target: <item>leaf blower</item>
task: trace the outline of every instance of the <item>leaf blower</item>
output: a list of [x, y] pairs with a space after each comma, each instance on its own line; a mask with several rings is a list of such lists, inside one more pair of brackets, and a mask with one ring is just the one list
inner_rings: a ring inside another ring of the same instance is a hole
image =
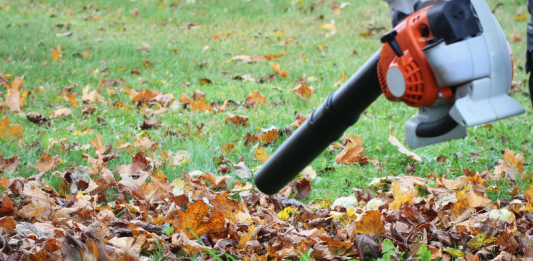
[[513, 74], [511, 49], [499, 24], [485, 0], [451, 0], [447, 1], [383, 0], [388, 3], [391, 18], [394, 29], [381, 37], [382, 47], [340, 88], [328, 97], [290, 137], [276, 151], [255, 174], [255, 184], [265, 194], [275, 194], [296, 176], [333, 142], [339, 139], [346, 129], [356, 123], [361, 113], [382, 94], [390, 101], [402, 102], [409, 106], [418, 108], [418, 114], [405, 123], [406, 142], [412, 149], [468, 136], [466, 128], [495, 121], [524, 113], [524, 108], [509, 95]]

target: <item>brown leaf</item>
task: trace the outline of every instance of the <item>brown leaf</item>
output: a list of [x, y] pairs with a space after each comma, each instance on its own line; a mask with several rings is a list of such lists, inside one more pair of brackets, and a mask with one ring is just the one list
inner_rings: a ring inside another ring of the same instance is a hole
[[143, 152], [138, 152], [137, 154], [131, 157], [132, 159], [132, 163], [130, 164], [117, 166], [116, 170], [122, 177], [122, 175], [131, 176], [148, 170], [148, 161], [145, 156]]
[[62, 58], [61, 49], [61, 48], [58, 44], [57, 49], [54, 49], [51, 54], [53, 59], [53, 62], [55, 62], [61, 59]]
[[212, 84], [212, 81], [209, 79], [205, 78], [201, 78], [199, 82], [200, 85], [205, 85]]
[[293, 89], [292, 90], [293, 93], [299, 97], [304, 101], [305, 101], [310, 98], [314, 89], [312, 86], [308, 86], [304, 80], [300, 80], [298, 85]]
[[222, 150], [222, 155], [225, 156], [229, 155], [235, 148], [235, 144], [229, 144], [223, 143], [221, 150]]
[[[7, 173], [13, 171], [15, 171], [19, 163], [20, 158], [18, 156], [14, 156], [14, 157], [8, 159], [4, 159], [2, 155], [0, 153], [0, 173]], [[7, 188], [7, 186], [3, 186], [6, 188]]]
[[303, 198], [307, 198], [307, 196], [311, 193], [311, 189], [310, 185], [311, 185], [310, 181], [306, 179], [303, 179], [301, 180], [296, 181], [292, 184], [295, 184], [295, 188], [296, 188], [298, 192], [294, 197], [294, 198], [298, 200]]
[[295, 115], [296, 120], [291, 124], [291, 127], [296, 128], [298, 128], [300, 126], [307, 120], [308, 116], [305, 116], [300, 113], [296, 112]]
[[142, 131], [143, 130], [151, 129], [155, 126], [156, 127], [160, 127], [161, 125], [157, 120], [156, 116], [154, 115], [153, 115], [150, 117], [144, 116], [145, 120], [143, 122], [140, 127]]
[[46, 152], [43, 152], [40, 157], [40, 158], [37, 163], [36, 168], [38, 170], [43, 173], [44, 173], [57, 168], [59, 167], [59, 160], [60, 156], [58, 155], [54, 156], [50, 155]]
[[33, 123], [38, 124], [36, 125], [40, 126], [46, 122], [48, 122], [48, 118], [47, 118], [42, 114], [30, 113], [26, 115], [26, 118]]
[[379, 236], [384, 235], [385, 231], [385, 224], [380, 211], [370, 210], [363, 213], [355, 222], [356, 227], [355, 232], [363, 234], [373, 234]]
[[3, 217], [1, 218], [0, 219], [0, 227], [7, 230], [13, 230], [16, 226], [17, 224], [15, 220], [11, 217]]
[[210, 188], [213, 189], [223, 189], [227, 188], [227, 185], [226, 180], [232, 176], [227, 175], [221, 176], [217, 176], [211, 173], [204, 173], [203, 176], [205, 179], [211, 183]]
[[234, 115], [230, 113], [228, 113], [228, 118], [226, 118], [225, 123], [227, 126], [228, 122], [230, 122], [237, 127], [243, 126], [247, 126], [248, 124], [248, 116], [244, 116]]

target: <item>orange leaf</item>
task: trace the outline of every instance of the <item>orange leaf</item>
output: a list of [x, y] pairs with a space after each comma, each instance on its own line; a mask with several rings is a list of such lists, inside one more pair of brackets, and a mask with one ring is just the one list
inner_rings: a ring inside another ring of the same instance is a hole
[[230, 154], [235, 148], [235, 144], [229, 144], [223, 143], [222, 148], [222, 155], [225, 156]]
[[74, 96], [75, 95], [73, 95], [69, 93], [67, 94], [66, 95], [67, 100], [71, 103], [74, 108], [77, 108], [78, 106], [78, 104]]
[[53, 62], [60, 60], [62, 57], [61, 51], [61, 47], [58, 45], [57, 49], [53, 50], [53, 52], [51, 54], [53, 58]]
[[248, 95], [248, 96], [245, 101], [252, 105], [254, 108], [259, 104], [266, 104], [266, 96], [262, 96], [257, 90]]
[[312, 96], [311, 95], [314, 89], [312, 86], [308, 86], [305, 81], [301, 80], [297, 86], [292, 90], [294, 94], [301, 98], [304, 102], [305, 101]]
[[344, 137], [348, 142], [345, 147], [343, 151], [336, 156], [335, 162], [339, 164], [354, 164], [354, 163], [363, 165], [363, 164], [367, 163], [368, 158], [364, 156], [363, 151], [364, 153], [364, 148], [362, 145], [362, 138], [357, 137], [354, 133], [353, 137], [349, 135], [345, 134]]
[[408, 186], [402, 186], [402, 183], [401, 183], [397, 181], [392, 181], [392, 184], [391, 189], [394, 199], [394, 201], [392, 202], [390, 207], [393, 209], [398, 209], [404, 204], [412, 204], [414, 203], [413, 199], [417, 196], [418, 192], [412, 185]]
[[264, 58], [268, 61], [270, 61], [272, 59], [278, 59], [284, 56], [285, 56], [285, 52], [284, 50], [281, 54], [277, 55], [273, 54], [269, 55], [265, 55]]
[[10, 125], [9, 117], [5, 116], [4, 117], [0, 122], [0, 138], [7, 140], [9, 139], [13, 139], [19, 137], [21, 137], [24, 132], [22, 127], [18, 124]]
[[[195, 239], [195, 235], [191, 232], [193, 232], [198, 236], [202, 236], [203, 234], [217, 232], [222, 231], [224, 228], [225, 222], [223, 213], [216, 211], [211, 212], [209, 216], [208, 214], [210, 211], [211, 207], [202, 200], [199, 200], [189, 205], [185, 212], [178, 210], [178, 217], [177, 228], [182, 231], [191, 239]], [[208, 221], [204, 221], [205, 218]], [[176, 225], [176, 221], [174, 224]]]
[[207, 112], [211, 111], [212, 109], [213, 108], [209, 105], [207, 105], [205, 100], [203, 97], [201, 98], [195, 102], [190, 102], [192, 103], [188, 106], [193, 110]]
[[270, 64], [271, 66], [277, 74], [283, 77], [287, 76], [290, 73], [286, 70], [282, 70], [280, 69], [280, 65], [276, 65], [275, 63], [271, 62]]

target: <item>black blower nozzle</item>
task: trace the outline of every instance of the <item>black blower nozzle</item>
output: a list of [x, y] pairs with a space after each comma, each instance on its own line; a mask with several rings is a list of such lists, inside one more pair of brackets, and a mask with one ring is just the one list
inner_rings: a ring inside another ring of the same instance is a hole
[[262, 192], [272, 195], [276, 193], [296, 176], [317, 157], [333, 142], [339, 139], [346, 129], [356, 123], [361, 113], [380, 96], [381, 92], [377, 69], [380, 51], [378, 50], [344, 85], [328, 97], [294, 133], [280, 146], [255, 175], [255, 183]]

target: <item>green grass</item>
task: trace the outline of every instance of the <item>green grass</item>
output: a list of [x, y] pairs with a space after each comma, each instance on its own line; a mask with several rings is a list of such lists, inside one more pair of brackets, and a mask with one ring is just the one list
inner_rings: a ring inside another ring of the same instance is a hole
[[[23, 143], [28, 145], [35, 141], [41, 142], [39, 146], [32, 148], [10, 141], [0, 140], [0, 153], [5, 157], [20, 156], [22, 163], [13, 175], [28, 177], [37, 173], [33, 165], [47, 146], [48, 140], [68, 137], [70, 143], [87, 144], [99, 133], [106, 144], [116, 144], [120, 141], [132, 142], [144, 118], [135, 107], [131, 112], [115, 109], [111, 105], [116, 99], [134, 107], [126, 94], [111, 95], [103, 88], [102, 93], [107, 102], [94, 105], [98, 112], [89, 116], [81, 116], [81, 107], [73, 108], [56, 91], [63, 87], [77, 82], [76, 97], [80, 103], [82, 88], [89, 84], [92, 91], [104, 78], [121, 78], [134, 89], [149, 89], [172, 93], [177, 97], [184, 91], [190, 96], [196, 89], [205, 92], [207, 102], [227, 100], [242, 101], [255, 89], [268, 97], [268, 104], [252, 109], [241, 107], [231, 109], [230, 113], [249, 116], [249, 126], [239, 128], [223, 124], [227, 114], [202, 113], [179, 108], [157, 117], [163, 127], [145, 131], [160, 145], [154, 156], [161, 151], [188, 150], [193, 156], [189, 164], [179, 167], [163, 167], [163, 172], [171, 179], [180, 176], [182, 172], [196, 170], [217, 172], [212, 158], [220, 156], [222, 143], [236, 143], [236, 149], [228, 158], [235, 162], [242, 156], [251, 168], [260, 164], [253, 160], [253, 147], [243, 145], [246, 133], [258, 133], [257, 127], [266, 128], [273, 126], [284, 128], [294, 121], [294, 112], [309, 113], [337, 88], [332, 87], [344, 71], [351, 76], [380, 46], [379, 35], [391, 29], [386, 3], [376, 0], [355, 0], [339, 15], [333, 14], [327, 1], [305, 1], [263, 0], [245, 1], [197, 0], [194, 4], [183, 1], [110, 1], [52, 0], [34, 1], [26, 0], [10, 1], [0, 0], [0, 47], [1, 73], [25, 77], [24, 90], [32, 90], [41, 85], [45, 91], [28, 98], [23, 113], [38, 112], [46, 115], [59, 108], [70, 107], [74, 117], [52, 120], [49, 127], [35, 125], [19, 115], [8, 113], [9, 120], [24, 127]], [[322, 174], [320, 183], [313, 185], [310, 198], [334, 198], [352, 193], [352, 187], [365, 187], [373, 176], [403, 175], [412, 161], [387, 142], [391, 133], [405, 144], [403, 125], [417, 110], [400, 103], [391, 103], [381, 96], [348, 132], [364, 137], [365, 154], [380, 161], [384, 168], [378, 170], [372, 165], [335, 166], [335, 171], [323, 172], [324, 168], [333, 166], [335, 154], [325, 152], [312, 163], [313, 168]], [[414, 175], [423, 176], [434, 172], [451, 178], [462, 174], [462, 169], [469, 168], [474, 171], [493, 170], [501, 151], [507, 148], [522, 153], [526, 159], [525, 173], [533, 171], [527, 163], [532, 154], [531, 103], [520, 91], [511, 94], [526, 108], [526, 114], [493, 123], [492, 129], [479, 126], [470, 129], [468, 138], [412, 150], [423, 158]], [[525, 80], [524, 64], [526, 21], [514, 21], [517, 9], [527, 1], [489, 1], [491, 7], [504, 3], [497, 15], [509, 40], [518, 35], [522, 40], [510, 43], [514, 53], [515, 80]], [[267, 83], [233, 81], [228, 76], [250, 74], [255, 78], [272, 74], [273, 70], [268, 62], [246, 64], [230, 60], [237, 55], [278, 54], [284, 51], [288, 54], [275, 62], [291, 73], [285, 78], [278, 77]], [[64, 153], [56, 148], [48, 151], [64, 160], [59, 169], [88, 164], [80, 153], [96, 154], [92, 148], [87, 151], [72, 151]], [[316, 89], [311, 98], [305, 103], [289, 91], [298, 84], [298, 79], [315, 76], [316, 81], [308, 83]], [[166, 128], [186, 130], [185, 123], [193, 127], [205, 123], [202, 136], [182, 139], [163, 136]], [[376, 33], [376, 37], [361, 37], [370, 21], [387, 29]], [[120, 158], [109, 162], [110, 168], [131, 162], [130, 154], [122, 150]], [[500, 187], [501, 193], [491, 192], [491, 198], [507, 198], [508, 183], [503, 181], [493, 184]], [[337, 33], [326, 38], [327, 31], [318, 28], [334, 19]], [[52, 62], [51, 51], [59, 45], [64, 48], [62, 61]], [[73, 123], [77, 130], [88, 128], [95, 130], [93, 134], [77, 135], [66, 129]], [[181, 27], [186, 21], [203, 24], [189, 29]], [[281, 144], [281, 140], [264, 149], [270, 154]], [[143, 42], [150, 45], [148, 55], [139, 51]], [[296, 40], [284, 46], [277, 43], [291, 36]], [[70, 29], [59, 29], [53, 25], [71, 22]], [[101, 71], [109, 67], [109, 75], [90, 73], [97, 68]], [[199, 85], [201, 77], [214, 81], [212, 85]], [[61, 179], [48, 174], [47, 180], [57, 185]], [[212, 36], [233, 33], [226, 39], [213, 40]], [[88, 59], [81, 58], [80, 53], [88, 49], [92, 52]], [[106, 125], [96, 122], [97, 114], [107, 119]], [[440, 154], [449, 159], [441, 164], [435, 161]], [[73, 36], [59, 37], [55, 34], [73, 31]], [[320, 43], [326, 46], [324, 57], [317, 47]], [[153, 66], [144, 68], [142, 60], [149, 60]], [[479, 158], [475, 160], [468, 156], [479, 150]], [[524, 188], [532, 184], [531, 179], [519, 184]], [[102, 18], [84, 20], [91, 13]], [[141, 75], [130, 74], [136, 68], [142, 71]], [[303, 54], [310, 60], [304, 61], [298, 57]], [[277, 100], [284, 101], [276, 106], [271, 103]], [[189, 88], [182, 87], [187, 82], [193, 83]], [[141, 13], [137, 18], [134, 14], [134, 9]], [[173, 49], [179, 49], [179, 54], [174, 54]], [[453, 156], [459, 152], [463, 157]], [[3, 85], [0, 91], [7, 92]], [[91, 2], [95, 4], [84, 9]]]

